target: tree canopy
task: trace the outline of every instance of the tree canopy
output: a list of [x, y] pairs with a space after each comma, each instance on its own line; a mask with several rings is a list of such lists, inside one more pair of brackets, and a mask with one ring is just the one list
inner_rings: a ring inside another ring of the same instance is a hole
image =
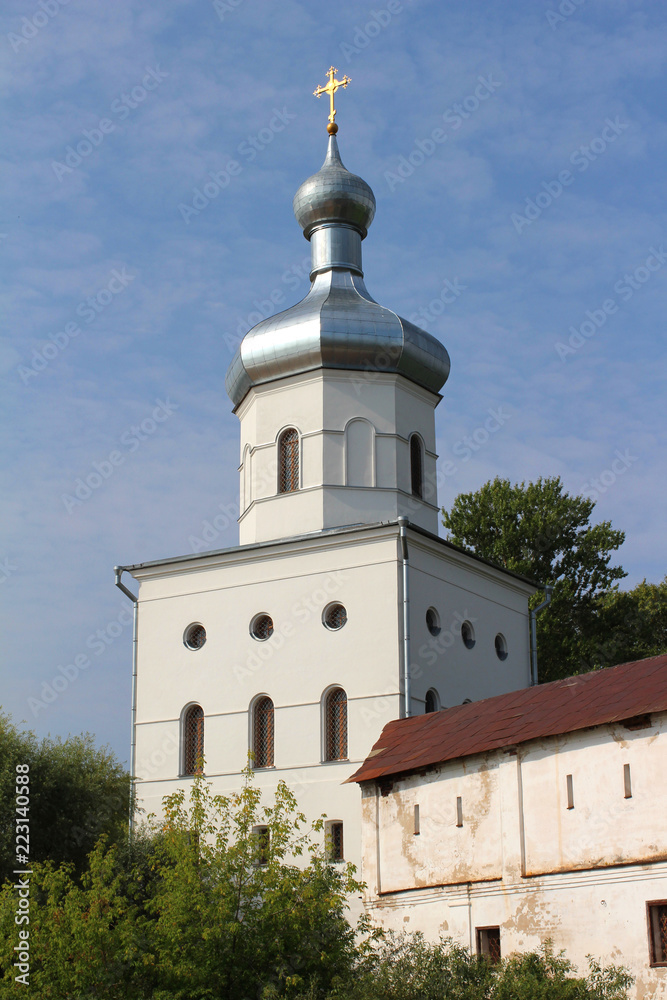
[[87, 856], [103, 833], [113, 842], [124, 839], [127, 828], [130, 790], [129, 773], [123, 768], [109, 748], [96, 746], [90, 734], [73, 736], [64, 740], [47, 738], [39, 741], [33, 732], [20, 730], [8, 715], [0, 713], [0, 882], [9, 876], [15, 867], [15, 792], [16, 764], [28, 765], [30, 796], [30, 857], [32, 861], [72, 862], [79, 872], [85, 867]]
[[451, 541], [507, 569], [534, 580], [540, 589], [530, 601], [533, 608], [544, 599], [544, 586], [553, 586], [552, 603], [537, 617], [539, 680], [546, 681], [667, 651], [665, 620], [665, 586], [644, 583], [628, 592], [619, 591], [617, 582], [627, 575], [621, 566], [611, 565], [613, 556], [624, 540], [624, 532], [613, 528], [610, 521], [591, 523], [595, 502], [587, 497], [570, 495], [565, 491], [560, 477], [540, 478], [536, 482], [515, 484], [500, 477], [486, 483], [477, 491], [458, 495], [449, 511], [443, 509], [443, 520]]
[[[285, 782], [279, 781], [273, 804], [263, 805], [248, 768], [243, 791], [229, 797], [213, 795], [202, 775], [193, 780], [189, 804], [182, 789], [164, 800], [164, 819], [150, 824], [131, 846], [108, 846], [103, 837], [90, 855], [88, 866], [79, 880], [72, 865], [33, 864], [32, 889], [35, 902], [30, 928], [31, 987], [42, 1000], [67, 1000], [82, 997], [167, 1000], [197, 1000], [256, 997], [272, 985], [282, 997], [290, 987], [307, 981], [323, 995], [336, 977], [344, 976], [356, 952], [354, 931], [345, 919], [346, 896], [361, 889], [350, 864], [329, 864], [321, 842], [322, 819], [308, 826]], [[0, 967], [4, 971], [0, 997], [18, 996], [11, 964], [16, 935], [13, 920], [17, 905], [9, 882], [0, 895]]]

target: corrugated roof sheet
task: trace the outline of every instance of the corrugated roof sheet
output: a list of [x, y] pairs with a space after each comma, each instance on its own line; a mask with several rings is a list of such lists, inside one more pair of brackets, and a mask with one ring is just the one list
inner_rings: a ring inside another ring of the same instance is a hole
[[386, 725], [366, 761], [348, 780], [360, 782], [420, 769], [450, 760], [519, 744], [534, 739], [564, 734], [591, 727], [667, 710], [667, 654], [628, 663], [419, 716], [394, 721]]

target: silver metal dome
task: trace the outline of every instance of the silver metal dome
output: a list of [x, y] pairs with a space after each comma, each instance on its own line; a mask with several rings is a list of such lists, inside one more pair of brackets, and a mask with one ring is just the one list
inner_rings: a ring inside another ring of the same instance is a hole
[[447, 351], [437, 339], [373, 300], [365, 287], [361, 265], [361, 242], [373, 217], [376, 203], [371, 188], [360, 178], [346, 170], [340, 159], [335, 136], [331, 136], [323, 168], [301, 185], [294, 200], [295, 214], [312, 246], [311, 290], [300, 303], [259, 323], [246, 334], [229, 367], [226, 378], [227, 392], [236, 407], [254, 385], [322, 368], [369, 372], [391, 372], [400, 374], [437, 394], [449, 376], [450, 360]]
[[376, 202], [372, 189], [363, 179], [347, 170], [342, 163], [335, 135], [330, 135], [327, 154], [321, 169], [301, 184], [293, 200], [293, 210], [298, 222], [304, 231], [304, 235], [308, 240], [316, 227], [328, 223], [345, 223], [357, 228], [363, 240], [375, 214]]

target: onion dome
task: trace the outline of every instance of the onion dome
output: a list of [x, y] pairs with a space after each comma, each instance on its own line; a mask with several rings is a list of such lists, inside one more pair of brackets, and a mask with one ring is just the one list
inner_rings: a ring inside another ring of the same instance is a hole
[[259, 323], [245, 336], [230, 365], [226, 377], [226, 390], [236, 407], [253, 386], [318, 369], [396, 373], [437, 394], [449, 376], [450, 362], [446, 349], [437, 339], [373, 300], [363, 282], [361, 243], [375, 214], [375, 198], [368, 184], [343, 166], [334, 134], [330, 134], [327, 156], [321, 169], [301, 185], [294, 199], [294, 213], [311, 245], [311, 289], [302, 301], [282, 312]]
[[321, 169], [301, 184], [293, 200], [293, 208], [297, 221], [304, 231], [305, 238], [310, 239], [312, 232], [319, 226], [330, 224], [345, 224], [353, 226], [364, 239], [375, 214], [376, 203], [372, 189], [363, 179], [347, 170], [342, 163], [335, 135], [330, 135], [327, 154]]

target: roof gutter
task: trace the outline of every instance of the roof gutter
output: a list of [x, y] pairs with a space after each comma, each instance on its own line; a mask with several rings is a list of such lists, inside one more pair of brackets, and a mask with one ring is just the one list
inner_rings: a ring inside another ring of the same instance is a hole
[[400, 516], [398, 520], [400, 545], [401, 545], [402, 579], [402, 606], [403, 640], [402, 644], [404, 705], [404, 718], [409, 718], [411, 714], [410, 656], [409, 607], [409, 576], [407, 530], [409, 523], [408, 517]]
[[136, 748], [136, 721], [137, 687], [138, 639], [138, 597], [131, 592], [122, 582], [121, 577], [127, 568], [120, 566], [114, 566], [115, 584], [133, 603], [133, 636], [131, 726], [130, 767], [130, 796], [128, 826], [130, 840], [134, 832]]
[[529, 615], [530, 621], [530, 645], [531, 671], [530, 686], [538, 685], [537, 641], [536, 630], [536, 622], [537, 614], [550, 604], [553, 590], [553, 585], [547, 585], [544, 587], [545, 593], [545, 600], [535, 608], [531, 610]]

